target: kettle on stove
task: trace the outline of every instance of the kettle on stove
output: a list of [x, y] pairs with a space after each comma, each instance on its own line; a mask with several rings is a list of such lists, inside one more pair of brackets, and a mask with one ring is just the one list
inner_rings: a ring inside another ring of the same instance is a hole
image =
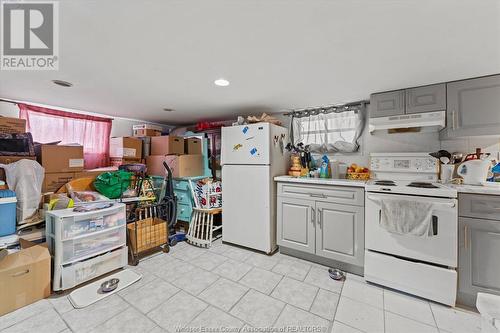
[[487, 180], [490, 169], [492, 165], [490, 160], [475, 159], [473, 160], [469, 160], [464, 162], [458, 166], [457, 174], [463, 178], [463, 183], [471, 185], [483, 185]]

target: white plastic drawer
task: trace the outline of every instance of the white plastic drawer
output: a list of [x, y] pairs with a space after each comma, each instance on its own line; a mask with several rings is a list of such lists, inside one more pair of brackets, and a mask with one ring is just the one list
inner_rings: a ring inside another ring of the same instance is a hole
[[87, 234], [89, 234], [107, 229], [126, 224], [126, 217], [125, 210], [120, 207], [111, 211], [107, 211], [105, 214], [77, 215], [70, 217], [66, 217], [62, 219], [61, 228], [61, 237], [63, 240]]
[[118, 227], [118, 228], [105, 231], [68, 240], [62, 242], [62, 250], [63, 256], [62, 263], [65, 264], [79, 261], [91, 256], [122, 246], [126, 244], [126, 227]]
[[127, 247], [122, 247], [122, 248], [108, 253], [66, 266], [62, 266], [61, 277], [61, 286], [63, 290], [71, 288], [77, 285], [90, 280], [114, 270], [123, 267], [127, 265]]

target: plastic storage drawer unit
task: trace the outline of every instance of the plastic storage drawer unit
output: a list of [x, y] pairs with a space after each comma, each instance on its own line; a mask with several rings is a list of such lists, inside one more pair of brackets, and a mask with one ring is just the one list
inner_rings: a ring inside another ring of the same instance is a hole
[[53, 281], [53, 290], [64, 290], [72, 288], [79, 284], [127, 265], [125, 205], [121, 203], [113, 203], [112, 207], [89, 212], [74, 212], [72, 208], [46, 212], [46, 236], [49, 249], [53, 257], [54, 276]]
[[79, 262], [62, 267], [61, 282], [62, 289], [67, 289], [90, 280], [113, 270], [126, 266], [128, 257], [127, 246], [113, 251]]
[[0, 237], [1, 237], [13, 234], [16, 232], [16, 203], [17, 201], [15, 192], [10, 190], [0, 190], [0, 214], [1, 218], [0, 229]]

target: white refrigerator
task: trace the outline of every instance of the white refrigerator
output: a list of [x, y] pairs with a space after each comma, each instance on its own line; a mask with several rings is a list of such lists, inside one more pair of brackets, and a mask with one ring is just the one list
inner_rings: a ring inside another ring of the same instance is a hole
[[223, 221], [222, 236], [223, 241], [268, 253], [273, 252], [276, 248], [276, 190], [273, 177], [286, 174], [288, 162], [288, 155], [285, 150], [285, 146], [289, 141], [287, 128], [267, 123], [257, 123], [246, 125], [227, 127], [222, 127], [222, 141], [221, 154], [222, 172], [223, 206], [222, 217]]

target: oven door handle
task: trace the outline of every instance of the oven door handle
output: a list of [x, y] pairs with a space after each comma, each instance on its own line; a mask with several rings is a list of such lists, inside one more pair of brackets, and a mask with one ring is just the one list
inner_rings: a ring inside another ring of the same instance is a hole
[[[442, 202], [428, 201], [430, 202], [434, 205], [439, 206], [445, 206], [451, 208], [455, 208], [456, 206], [456, 202]], [[375, 203], [379, 203], [385, 198], [380, 196], [374, 195], [369, 195], [371, 194], [367, 195], [367, 199], [368, 199], [375, 202]], [[415, 200], [418, 201], [420, 200]]]

